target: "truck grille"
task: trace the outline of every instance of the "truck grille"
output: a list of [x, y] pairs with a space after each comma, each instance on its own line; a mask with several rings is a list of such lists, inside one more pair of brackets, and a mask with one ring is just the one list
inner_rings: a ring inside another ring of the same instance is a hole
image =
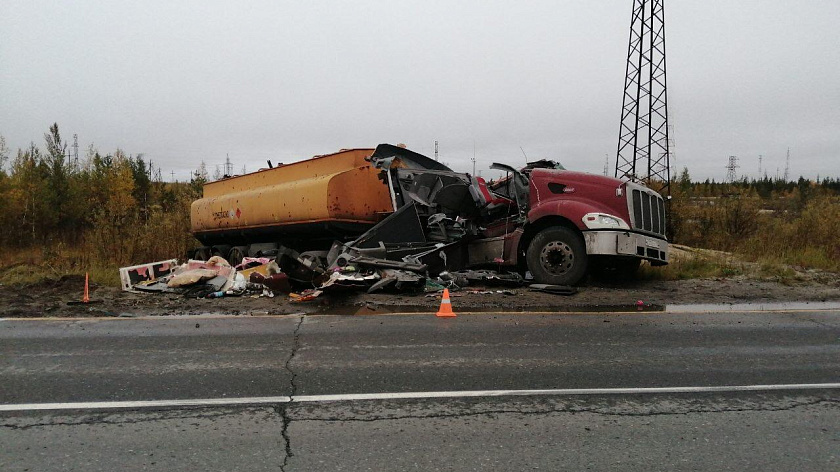
[[655, 233], [664, 237], [665, 233], [665, 209], [663, 199], [657, 195], [643, 191], [639, 189], [633, 189], [631, 193], [631, 207], [632, 224], [635, 229]]

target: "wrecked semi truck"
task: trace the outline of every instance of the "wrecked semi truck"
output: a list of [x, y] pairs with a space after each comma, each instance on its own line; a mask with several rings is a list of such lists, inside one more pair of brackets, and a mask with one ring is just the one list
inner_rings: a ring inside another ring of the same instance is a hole
[[643, 259], [656, 266], [668, 263], [668, 243], [665, 236], [665, 208], [662, 196], [640, 184], [592, 174], [568, 171], [552, 161], [529, 162], [522, 170], [501, 163], [490, 166], [504, 174], [494, 181], [454, 171], [439, 162], [404, 148], [382, 143], [374, 149], [352, 149], [205, 184], [203, 197], [191, 205], [192, 234], [203, 244], [192, 256], [201, 260], [219, 254], [235, 265], [245, 256], [276, 255], [286, 273], [295, 280], [331, 285], [336, 272], [350, 270], [372, 275], [363, 286], [382, 288], [392, 284], [407, 284], [448, 271], [477, 268], [531, 275], [538, 284], [575, 285], [590, 272], [624, 275], [634, 272]]

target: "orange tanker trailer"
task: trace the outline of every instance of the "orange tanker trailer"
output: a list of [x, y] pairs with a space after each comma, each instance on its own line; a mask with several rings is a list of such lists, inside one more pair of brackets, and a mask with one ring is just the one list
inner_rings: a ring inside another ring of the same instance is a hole
[[214, 254], [223, 256], [235, 264], [245, 256], [265, 252], [282, 244], [305, 250], [327, 249], [335, 239], [346, 239], [360, 234], [394, 211], [394, 201], [389, 191], [389, 186], [380, 178], [381, 170], [375, 168], [366, 160], [375, 149], [350, 149], [293, 163], [209, 183], [204, 186], [203, 198], [191, 203], [191, 230], [195, 237], [205, 245], [195, 252], [196, 258], [205, 260]]

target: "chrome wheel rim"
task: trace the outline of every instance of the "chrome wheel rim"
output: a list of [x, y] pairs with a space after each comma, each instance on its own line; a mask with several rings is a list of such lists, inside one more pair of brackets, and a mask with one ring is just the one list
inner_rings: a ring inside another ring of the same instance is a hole
[[574, 264], [574, 254], [570, 246], [564, 242], [560, 241], [552, 241], [544, 245], [540, 253], [540, 263], [542, 268], [547, 272], [554, 275], [560, 275], [569, 272]]

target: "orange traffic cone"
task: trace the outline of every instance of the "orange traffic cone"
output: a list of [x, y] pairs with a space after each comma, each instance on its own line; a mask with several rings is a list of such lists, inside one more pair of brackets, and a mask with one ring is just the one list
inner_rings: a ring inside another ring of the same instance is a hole
[[101, 299], [97, 300], [98, 299], [91, 300], [89, 292], [89, 275], [87, 272], [85, 275], [85, 285], [82, 300], [72, 300], [67, 302], [68, 305], [83, 305], [99, 303], [104, 302]]
[[452, 310], [448, 289], [445, 288], [444, 290], [442, 299], [439, 311], [436, 314], [437, 317], [456, 317], [456, 314]]
[[84, 303], [88, 303], [90, 302], [89, 293], [89, 276], [87, 272], [86, 273], [85, 282], [84, 293], [82, 302]]

